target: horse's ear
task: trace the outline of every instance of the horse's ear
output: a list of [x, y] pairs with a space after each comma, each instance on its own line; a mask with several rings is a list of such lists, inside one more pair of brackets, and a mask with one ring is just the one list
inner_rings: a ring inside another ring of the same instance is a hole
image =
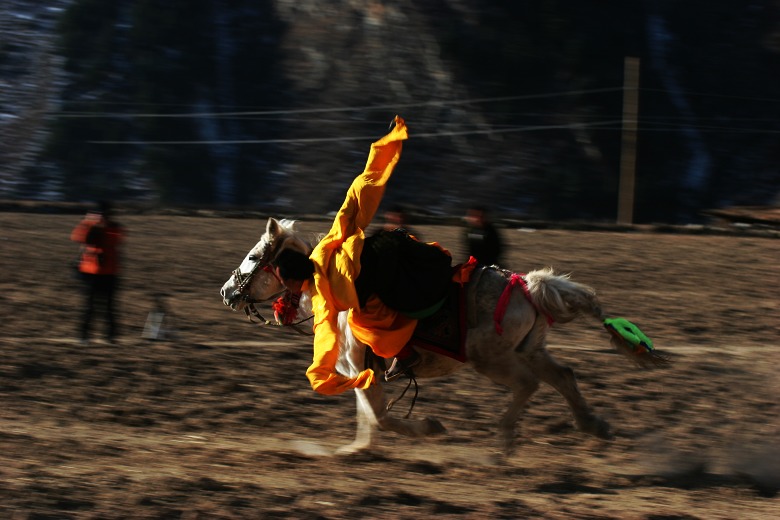
[[268, 236], [275, 237], [281, 233], [281, 226], [279, 222], [275, 219], [273, 217], [269, 217], [266, 228], [266, 233]]

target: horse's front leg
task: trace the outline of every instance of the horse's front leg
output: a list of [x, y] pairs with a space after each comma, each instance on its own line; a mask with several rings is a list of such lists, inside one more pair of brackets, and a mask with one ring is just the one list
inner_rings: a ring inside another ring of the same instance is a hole
[[[382, 384], [377, 383], [364, 390], [356, 390], [357, 410], [357, 430], [355, 440], [351, 443], [337, 450], [337, 454], [349, 454], [371, 449], [377, 430], [390, 431], [412, 437], [421, 437], [441, 433], [446, 430], [437, 419], [428, 418], [420, 420], [402, 419], [391, 417], [387, 409], [387, 402]], [[340, 317], [340, 325], [345, 332], [341, 362], [343, 371], [354, 376], [366, 368], [365, 345], [356, 340], [347, 326], [346, 313], [342, 313]]]
[[371, 448], [378, 426], [375, 410], [380, 404], [383, 405], [385, 400], [382, 388], [378, 385], [374, 385], [367, 390], [355, 390], [356, 400], [356, 413], [357, 427], [355, 440], [351, 443], [340, 448], [336, 452], [337, 454], [346, 455], [352, 454], [367, 450]]
[[336, 454], [352, 454], [368, 450], [372, 447], [377, 430], [388, 431], [411, 437], [423, 437], [442, 433], [446, 431], [443, 425], [437, 420], [433, 418], [428, 418], [417, 420], [392, 417], [388, 411], [383, 386], [376, 384], [365, 390], [356, 390], [357, 412], [357, 429], [355, 441], [338, 449]]

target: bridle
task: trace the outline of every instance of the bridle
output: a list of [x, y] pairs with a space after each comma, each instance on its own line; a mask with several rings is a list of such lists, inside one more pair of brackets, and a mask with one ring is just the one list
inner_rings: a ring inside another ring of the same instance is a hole
[[261, 314], [256, 305], [276, 299], [289, 291], [285, 288], [263, 299], [254, 299], [250, 297], [247, 291], [256, 273], [261, 270], [271, 274], [284, 288], [285, 284], [276, 271], [273, 264], [274, 252], [277, 250], [281, 251], [284, 240], [282, 240], [276, 248], [268, 247], [249, 273], [242, 273], [239, 267], [232, 271], [232, 276], [236, 279], [237, 285], [234, 298], [245, 303], [244, 311], [250, 322], [263, 326], [291, 327], [302, 335], [313, 335], [313, 333], [302, 329], [299, 325], [313, 318], [313, 315], [291, 323], [280, 323], [275, 319], [271, 320], [267, 319]]
[[[245, 292], [257, 271], [260, 270], [271, 273], [283, 285], [281, 278], [276, 273], [274, 267], [269, 263], [262, 266], [262, 262], [258, 262], [249, 273], [243, 273], [240, 271], [240, 267], [232, 271], [232, 276], [237, 280], [237, 287], [236, 291], [239, 295], [239, 299], [248, 303], [258, 303], [266, 300], [252, 300], [246, 292]], [[268, 298], [274, 298], [285, 291], [281, 291]]]

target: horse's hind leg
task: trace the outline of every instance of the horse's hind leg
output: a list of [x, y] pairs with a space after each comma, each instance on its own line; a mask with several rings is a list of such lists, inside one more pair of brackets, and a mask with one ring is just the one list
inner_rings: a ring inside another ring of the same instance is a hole
[[539, 380], [521, 361], [516, 354], [512, 353], [507, 356], [492, 358], [489, 364], [475, 363], [474, 367], [476, 371], [484, 375], [495, 383], [509, 388], [512, 392], [513, 396], [509, 406], [499, 422], [499, 434], [504, 451], [507, 455], [512, 453], [515, 445], [515, 427], [522, 414], [529, 399], [539, 387]]
[[594, 414], [580, 392], [572, 369], [556, 362], [545, 349], [540, 349], [531, 356], [531, 363], [535, 372], [539, 379], [555, 388], [566, 400], [572, 412], [576, 424], [579, 430], [597, 437], [607, 439], [611, 438], [609, 423]]
[[515, 443], [515, 426], [521, 415], [528, 401], [539, 386], [538, 380], [530, 374], [525, 375], [513, 381], [511, 387], [513, 394], [513, 398], [508, 408], [499, 423], [499, 430], [502, 441], [503, 450], [507, 454], [511, 454], [514, 449]]

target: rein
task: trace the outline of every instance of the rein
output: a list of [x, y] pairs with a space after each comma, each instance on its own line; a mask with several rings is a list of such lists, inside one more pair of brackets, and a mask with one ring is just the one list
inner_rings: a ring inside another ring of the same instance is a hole
[[418, 397], [419, 389], [416, 377], [412, 376], [409, 377], [409, 381], [406, 387], [399, 396], [389, 401], [386, 406], [386, 410], [389, 411], [393, 408], [394, 405], [402, 399], [410, 388], [413, 382], [415, 391], [408, 411], [404, 417], [408, 419], [411, 415], [413, 409], [416, 403]]
[[[271, 298], [269, 300], [255, 301], [250, 302], [244, 307], [244, 311], [249, 321], [260, 326], [290, 327], [301, 335], [312, 336], [314, 332], [309, 332], [299, 327], [299, 325], [313, 319], [313, 315], [310, 316], [297, 321], [286, 324], [281, 323], [275, 320], [268, 320], [258, 311], [255, 305], [257, 303], [262, 303], [262, 301], [269, 301]], [[276, 297], [284, 292], [283, 290], [282, 292], [275, 294], [272, 298]], [[253, 317], [257, 319], [260, 321], [255, 321]]]

